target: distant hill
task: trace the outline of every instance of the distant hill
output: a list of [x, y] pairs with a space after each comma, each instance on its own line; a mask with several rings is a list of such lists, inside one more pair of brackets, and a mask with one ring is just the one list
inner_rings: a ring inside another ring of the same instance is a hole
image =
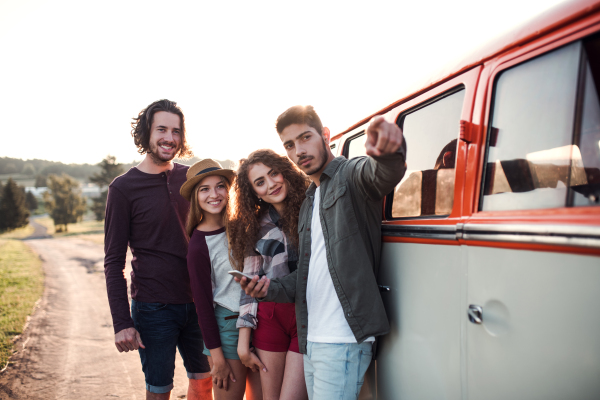
[[[65, 173], [75, 178], [83, 183], [89, 182], [89, 176], [99, 172], [99, 168], [97, 164], [66, 164], [59, 162], [37, 159], [26, 160], [7, 157], [0, 157], [0, 182], [5, 183], [10, 177], [20, 185], [25, 186], [33, 186], [37, 175], [46, 176], [53, 174], [60, 174]], [[188, 160], [176, 160], [176, 162], [187, 165], [191, 165], [201, 159], [195, 157]], [[226, 160], [222, 161], [218, 160], [224, 168], [232, 168], [234, 162], [230, 160]], [[123, 164], [124, 171], [139, 163], [140, 162], [126, 163]]]
[[98, 171], [98, 166], [90, 164], [63, 164], [65, 163], [36, 159], [27, 160], [5, 157], [0, 157], [0, 174], [4, 180], [4, 175], [19, 175], [35, 177], [37, 175], [43, 175], [67, 173], [69, 175], [76, 178], [86, 178], [90, 175]]
[[[191, 158], [186, 160], [176, 159], [174, 161], [180, 164], [186, 165], [190, 166], [197, 162], [203, 158], [195, 157]], [[228, 160], [216, 160], [221, 164], [223, 168], [230, 169], [235, 169], [235, 162], [231, 160], [227, 159]], [[132, 167], [139, 164], [140, 161], [136, 161], [131, 163], [124, 163], [123, 166], [124, 171], [126, 171]]]

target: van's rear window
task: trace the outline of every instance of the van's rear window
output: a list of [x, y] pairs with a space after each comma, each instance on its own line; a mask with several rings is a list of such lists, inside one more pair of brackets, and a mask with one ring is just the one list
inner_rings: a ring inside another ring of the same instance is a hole
[[503, 71], [496, 79], [487, 142], [487, 157], [480, 210], [487, 211], [533, 209], [594, 205], [600, 196], [600, 105], [598, 97], [598, 84], [600, 80], [600, 41], [596, 38], [573, 43]]

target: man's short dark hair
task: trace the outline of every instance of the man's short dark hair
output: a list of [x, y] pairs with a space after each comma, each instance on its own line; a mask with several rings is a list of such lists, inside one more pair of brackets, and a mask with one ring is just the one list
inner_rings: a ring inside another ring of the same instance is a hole
[[165, 111], [179, 116], [181, 124], [180, 128], [181, 136], [181, 146], [175, 157], [184, 159], [193, 156], [192, 152], [187, 142], [184, 117], [182, 110], [178, 107], [176, 102], [164, 99], [154, 102], [141, 111], [131, 124], [132, 128], [131, 134], [134, 138], [134, 142], [138, 149], [138, 152], [143, 155], [148, 152], [151, 129], [153, 118], [155, 113], [161, 111]]
[[315, 129], [319, 135], [322, 135], [323, 127], [322, 122], [312, 106], [310, 105], [304, 106], [298, 105], [289, 108], [278, 117], [276, 121], [276, 129], [279, 134], [287, 127], [293, 124], [305, 124]]

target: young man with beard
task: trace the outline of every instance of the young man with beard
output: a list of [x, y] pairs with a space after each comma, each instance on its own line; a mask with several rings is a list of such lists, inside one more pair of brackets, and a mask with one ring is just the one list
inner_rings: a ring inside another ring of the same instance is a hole
[[[171, 162], [176, 157], [186, 157], [192, 154], [186, 141], [184, 115], [176, 103], [168, 100], [158, 100], [142, 110], [132, 124], [132, 136], [140, 154], [146, 154], [142, 162], [114, 180], [109, 187], [105, 224], [105, 271], [107, 290], [113, 321], [116, 346], [120, 353], [138, 349], [146, 382], [146, 399], [169, 399], [173, 384], [176, 347], [179, 348], [189, 378], [188, 399], [212, 399], [212, 382], [207, 358], [202, 354], [203, 342], [191, 291], [187, 267], [187, 242], [184, 226], [189, 204], [178, 192], [186, 179], [187, 166]], [[123, 273], [128, 245], [133, 255], [131, 279], [131, 314], [129, 308], [126, 280]]]
[[406, 148], [401, 129], [395, 124], [386, 122], [382, 116], [374, 118], [367, 129], [366, 151], [369, 156], [348, 160], [343, 157], [334, 157], [329, 148], [330, 130], [323, 126], [312, 106], [293, 106], [278, 117], [276, 127], [288, 155], [313, 181], [300, 211], [298, 227], [300, 236], [298, 269], [286, 277], [272, 280], [255, 277], [249, 282], [245, 277], [241, 283], [246, 293], [263, 301], [295, 302], [300, 349], [304, 356], [304, 369], [309, 398], [315, 400], [357, 398], [373, 354], [372, 347], [375, 337], [389, 332], [389, 326], [376, 280], [380, 260], [381, 240], [381, 210], [383, 197], [393, 190], [406, 171], [405, 157]]

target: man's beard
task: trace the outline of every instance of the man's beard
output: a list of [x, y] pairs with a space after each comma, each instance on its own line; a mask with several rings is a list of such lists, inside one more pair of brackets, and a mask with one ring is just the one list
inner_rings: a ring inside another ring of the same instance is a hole
[[159, 166], [163, 166], [168, 163], [175, 158], [175, 155], [179, 152], [179, 148], [178, 148], [174, 151], [170, 157], [161, 157], [159, 152], [158, 149], [158, 144], [156, 144], [150, 143], [150, 148], [147, 152], [151, 159], [153, 163]]
[[321, 155], [321, 160], [320, 164], [316, 166], [309, 170], [304, 171], [304, 169], [300, 166], [301, 162], [307, 158], [302, 158], [298, 159], [297, 165], [305, 172], [306, 175], [312, 175], [321, 170], [325, 164], [326, 164], [328, 159], [328, 155], [327, 146], [324, 140], [323, 141], [323, 151]]

